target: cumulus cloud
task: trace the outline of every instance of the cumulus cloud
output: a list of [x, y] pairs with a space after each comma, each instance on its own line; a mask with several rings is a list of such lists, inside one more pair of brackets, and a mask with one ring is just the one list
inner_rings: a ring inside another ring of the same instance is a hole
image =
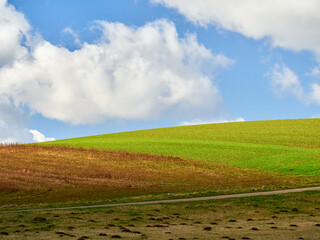
[[320, 22], [320, 16], [319, 12], [320, 6], [320, 1], [316, 0], [301, 1], [299, 0], [270, 0], [266, 1], [244, 0], [185, 0], [149, 0], [154, 3], [159, 3], [171, 8], [176, 9], [188, 19], [193, 22], [203, 26], [212, 25], [231, 31], [239, 33], [251, 38], [257, 39], [261, 39], [266, 37], [271, 39], [272, 45], [294, 50], [310, 50], [320, 55], [320, 32], [319, 28]]
[[290, 69], [286, 66], [282, 64], [283, 65], [276, 64], [270, 72], [266, 76], [270, 79], [273, 91], [279, 96], [282, 96], [286, 94], [290, 94], [296, 97], [300, 101], [306, 104], [315, 104], [320, 105], [320, 85], [316, 83], [312, 83], [310, 87], [312, 89], [309, 92], [304, 89], [297, 75]]
[[28, 32], [30, 27], [23, 14], [16, 11], [13, 6], [8, 4], [6, 0], [0, 0], [0, 67], [6, 64], [10, 64], [13, 60], [21, 57], [26, 54], [27, 50], [21, 43], [24, 38], [28, 38]]
[[27, 106], [32, 112], [39, 113], [45, 117], [75, 124], [82, 124], [102, 122], [110, 118], [125, 119], [149, 119], [161, 116], [184, 116], [189, 117], [210, 115], [215, 116], [219, 109], [222, 99], [217, 88], [212, 82], [212, 73], [217, 66], [226, 67], [233, 61], [222, 55], [214, 55], [198, 42], [195, 35], [189, 35], [184, 38], [179, 38], [174, 24], [165, 20], [159, 20], [140, 27], [129, 27], [120, 23], [113, 23], [102, 21], [96, 22], [96, 27], [101, 30], [102, 36], [94, 44], [84, 43], [78, 50], [72, 51], [60, 46], [56, 46], [45, 40], [38, 41], [29, 51], [27, 55], [12, 64], [3, 66], [0, 70], [0, 95], [5, 95], [11, 98], [15, 104]]
[[[10, 66], [16, 62], [22, 60], [28, 53], [28, 48], [24, 45], [30, 38], [29, 34], [30, 26], [22, 13], [17, 12], [12, 5], [8, 4], [6, 0], [0, 0], [0, 72], [5, 66]], [[26, 113], [21, 110], [18, 106], [13, 103], [6, 93], [2, 93], [0, 96], [0, 143], [22, 143], [33, 142], [33, 135], [27, 127], [28, 117]], [[5, 80], [0, 78], [0, 82]]]
[[[320, 1], [316, 0], [303, 1], [295, 0], [272, 0], [266, 1], [244, 0], [174, 0], [150, 0], [151, 2], [162, 4], [167, 7], [176, 9], [188, 19], [194, 23], [205, 27], [209, 25], [222, 29], [239, 33], [247, 37], [255, 39], [268, 39], [274, 47], [280, 47], [294, 51], [307, 50], [311, 51], [315, 56], [320, 64], [320, 15], [318, 11], [320, 8]], [[296, 75], [291, 70], [284, 66], [276, 65], [272, 72], [269, 74], [274, 92], [278, 95], [283, 95], [287, 93], [292, 94], [301, 101], [308, 103], [320, 104], [320, 97], [319, 84], [314, 82], [311, 86], [311, 92], [306, 93], [302, 86], [300, 81]], [[319, 78], [319, 66], [314, 68], [307, 75]]]
[[31, 27], [22, 13], [17, 12], [6, 0], [0, 0], [0, 104], [5, 106], [2, 111], [15, 110], [9, 114], [14, 120], [21, 119], [21, 124], [0, 115], [0, 142], [24, 142], [54, 140], [35, 130], [29, 130], [26, 126], [26, 114], [40, 113], [47, 118], [77, 124], [99, 123], [111, 119], [155, 119], [160, 117], [173, 118], [193, 118], [197, 117], [212, 118], [218, 116], [223, 99], [213, 81], [215, 68], [225, 68], [232, 64], [232, 60], [221, 54], [215, 55], [198, 42], [197, 37], [192, 33], [180, 38], [173, 23], [166, 20], [158, 20], [139, 27], [127, 26], [123, 24], [103, 21], [95, 21], [93, 28], [101, 32], [101, 37], [92, 43], [82, 42], [71, 28], [64, 29], [65, 33], [72, 35], [79, 46], [77, 50], [72, 51], [62, 46], [56, 46], [47, 41], [40, 36], [31, 32]]
[[33, 136], [33, 141], [36, 142], [54, 141], [56, 139], [54, 138], [47, 137], [37, 130], [30, 130], [30, 132]]
[[179, 124], [183, 126], [186, 125], [194, 125], [207, 124], [220, 123], [237, 122], [244, 122], [245, 120], [244, 118], [240, 117], [238, 118], [237, 118], [233, 120], [226, 120], [220, 119], [208, 120], [206, 121], [197, 119], [190, 121], [184, 121]]

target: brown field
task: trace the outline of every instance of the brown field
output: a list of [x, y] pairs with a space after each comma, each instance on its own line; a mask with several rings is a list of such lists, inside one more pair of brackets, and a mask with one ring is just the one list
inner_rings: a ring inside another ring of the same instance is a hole
[[147, 196], [160, 193], [181, 194], [194, 191], [229, 192], [235, 192], [303, 186], [307, 186], [309, 181], [307, 177], [302, 178], [247, 168], [242, 168], [211, 163], [187, 160], [171, 157], [156, 156], [148, 154], [139, 154], [116, 151], [110, 151], [61, 147], [48, 147], [20, 145], [0, 146], [0, 206], [45, 203], [57, 203], [89, 201], [99, 201], [137, 196]]
[[160, 204], [140, 206], [126, 206], [101, 209], [33, 212], [23, 213], [12, 213], [0, 214], [0, 239], [22, 239], [26, 240], [43, 239], [73, 239], [77, 240], [94, 239], [112, 239], [116, 236], [126, 239], [145, 239], [164, 240], [172, 239], [177, 240], [206, 239], [221, 240], [242, 239], [269, 240], [308, 239], [316, 240], [320, 239], [320, 191], [269, 196], [265, 196], [244, 198], [172, 204]]

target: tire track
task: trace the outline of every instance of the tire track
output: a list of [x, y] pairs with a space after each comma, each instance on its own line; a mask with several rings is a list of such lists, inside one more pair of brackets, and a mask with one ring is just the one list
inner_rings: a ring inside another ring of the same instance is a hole
[[160, 200], [146, 201], [138, 202], [118, 203], [110, 204], [96, 205], [80, 206], [66, 207], [48, 208], [36, 209], [32, 209], [12, 210], [0, 211], [0, 213], [8, 213], [31, 212], [49, 211], [58, 210], [64, 210], [81, 209], [98, 208], [102, 208], [122, 206], [142, 205], [157, 204], [177, 203], [184, 202], [200, 201], [213, 200], [225, 199], [246, 197], [261, 196], [273, 195], [291, 193], [296, 193], [308, 191], [320, 191], [320, 186], [316, 187], [301, 188], [293, 189], [281, 190], [261, 192], [248, 193], [234, 194], [214, 196], [202, 197], [188, 198], [178, 199]]

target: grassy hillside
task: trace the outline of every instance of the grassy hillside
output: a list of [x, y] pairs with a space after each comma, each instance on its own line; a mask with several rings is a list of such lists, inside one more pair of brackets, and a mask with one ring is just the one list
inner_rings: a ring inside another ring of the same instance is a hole
[[215, 124], [157, 129], [97, 136], [50, 142], [33, 145], [0, 146], [0, 207], [7, 204], [35, 204], [40, 203], [55, 204], [59, 203], [82, 204], [83, 202], [130, 201], [161, 198], [171, 198], [239, 192], [245, 192], [316, 185], [320, 185], [320, 119], [310, 119], [306, 120], [289, 120]]
[[267, 121], [245, 122], [199, 125], [147, 130], [95, 136], [63, 140], [52, 142], [43, 143], [43, 145], [57, 145], [110, 150], [120, 150], [132, 152], [145, 153], [178, 157], [191, 160], [199, 160], [211, 163], [225, 164], [240, 167], [247, 167], [293, 175], [306, 176], [320, 176], [320, 119], [303, 119], [301, 120], [287, 120]]
[[[312, 179], [265, 172], [249, 168], [244, 168], [191, 160], [185, 160], [177, 158], [115, 151], [89, 150], [61, 147], [48, 147], [16, 145], [12, 146], [0, 146], [0, 207], [7, 204], [54, 203], [109, 200], [117, 198], [127, 198], [150, 195], [180, 193], [180, 197], [198, 193], [205, 194], [220, 194], [227, 191], [251, 191], [257, 189], [274, 189], [283, 187], [294, 187], [309, 184]], [[171, 196], [157, 196], [166, 198]]]

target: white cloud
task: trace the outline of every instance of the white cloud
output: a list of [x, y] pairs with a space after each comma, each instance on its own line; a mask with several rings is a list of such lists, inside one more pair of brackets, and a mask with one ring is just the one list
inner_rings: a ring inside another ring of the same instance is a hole
[[[299, 0], [270, 0], [266, 1], [248, 0], [178, 0], [150, 0], [151, 2], [165, 5], [167, 7], [176, 9], [188, 19], [196, 24], [206, 27], [212, 25], [220, 29], [224, 29], [239, 33], [245, 36], [256, 40], [265, 38], [271, 41], [273, 47], [280, 47], [296, 51], [304, 50], [308, 50], [313, 52], [318, 62], [320, 63], [320, 16], [319, 12], [320, 6], [320, 1], [316, 0], [301, 1]], [[319, 84], [315, 83], [311, 84], [311, 92], [306, 93], [302, 86], [300, 81], [295, 73], [287, 67], [276, 65], [269, 75], [273, 89], [276, 94], [281, 95], [288, 93], [292, 94], [299, 100], [308, 104], [312, 103], [316, 104], [320, 104], [320, 95]], [[320, 73], [319, 67], [315, 67], [308, 75], [315, 77], [319, 77]]]
[[60, 46], [56, 46], [44, 40], [38, 41], [24, 58], [0, 69], [0, 95], [5, 95], [11, 98], [17, 106], [23, 105], [29, 107], [32, 112], [39, 113], [45, 117], [75, 124], [98, 123], [112, 118], [125, 119], [149, 119], [161, 116], [174, 116], [193, 117], [198, 116], [215, 117], [219, 109], [222, 99], [216, 86], [212, 82], [212, 73], [217, 66], [226, 67], [233, 61], [222, 55], [214, 55], [207, 49], [199, 43], [194, 35], [189, 35], [184, 38], [179, 38], [174, 24], [165, 20], [159, 20], [139, 28], [129, 27], [123, 24], [100, 21], [96, 25], [102, 32], [102, 37], [93, 44], [84, 43], [79, 50], [72, 51]]
[[33, 136], [33, 141], [38, 142], [53, 141], [56, 139], [54, 138], [45, 137], [42, 133], [37, 130], [30, 130], [30, 132]]
[[283, 65], [276, 64], [272, 70], [268, 75], [270, 77], [273, 90], [277, 95], [281, 96], [286, 93], [288, 93], [292, 94], [296, 97], [301, 100], [304, 96], [304, 91], [299, 80], [297, 75], [291, 70], [287, 67]]
[[238, 118], [237, 118], [233, 120], [228, 120], [218, 119], [205, 121], [197, 119], [190, 121], [185, 121], [180, 123], [180, 125], [194, 125], [207, 124], [220, 123], [237, 122], [244, 122], [245, 120], [244, 118], [240, 117]]
[[25, 47], [21, 45], [22, 38], [28, 38], [28, 32], [30, 27], [23, 14], [16, 11], [12, 5], [7, 4], [7, 0], [0, 0], [0, 67], [6, 64], [10, 64], [14, 59], [19, 58], [25, 55], [27, 51]]
[[218, 89], [212, 81], [216, 68], [225, 68], [234, 62], [221, 54], [215, 55], [199, 43], [195, 35], [190, 34], [183, 37], [179, 37], [174, 24], [166, 20], [158, 20], [141, 27], [130, 27], [120, 23], [113, 23], [102, 21], [96, 21], [94, 28], [101, 30], [101, 38], [91, 44], [82, 42], [71, 28], [66, 28], [63, 32], [71, 34], [79, 45], [79, 49], [71, 51], [61, 46], [56, 46], [45, 40], [39, 35], [31, 33], [31, 28], [23, 14], [18, 12], [4, 0], [0, 0], [0, 142], [25, 142], [53, 140], [53, 138], [48, 138], [38, 131], [28, 129], [26, 109], [31, 113], [40, 113], [45, 117], [75, 124], [82, 124], [103, 122], [109, 119], [154, 119], [161, 116], [166, 118], [175, 117], [192, 118], [196, 117], [211, 118], [218, 116], [223, 101]]
[[[23, 14], [16, 11], [12, 5], [8, 4], [6, 0], [0, 0], [0, 72], [5, 66], [9, 66], [16, 61], [21, 61], [28, 53], [28, 49], [23, 44], [24, 41], [28, 41], [29, 39], [28, 31], [31, 29]], [[7, 94], [0, 94], [0, 143], [25, 143], [33, 141], [33, 136], [27, 127], [28, 117], [25, 113], [8, 98]], [[4, 81], [4, 79], [0, 79], [0, 81]]]
[[283, 65], [276, 64], [274, 67], [266, 76], [270, 78], [271, 84], [273, 90], [277, 95], [282, 96], [285, 94], [290, 94], [296, 97], [300, 101], [306, 104], [313, 104], [320, 105], [320, 85], [316, 83], [311, 84], [311, 91], [309, 92], [305, 91], [301, 84], [301, 82], [296, 74], [290, 69], [287, 66]]
[[21, 110], [12, 104], [12, 102], [7, 98], [3, 96], [0, 96], [0, 144], [17, 143], [23, 143], [38, 142], [41, 140], [55, 140], [52, 138], [48, 138], [44, 137], [41, 133], [36, 130], [32, 130], [32, 133], [27, 127], [28, 120], [28, 116]]
[[248, 37], [256, 39], [261, 39], [266, 37], [271, 39], [272, 45], [294, 50], [310, 50], [320, 55], [320, 16], [319, 12], [320, 6], [320, 1], [316, 0], [300, 1], [302, 0], [270, 0], [266, 1], [250, 0], [179, 0], [149, 0], [154, 3], [159, 3], [171, 8], [176, 9], [187, 18], [192, 21], [203, 26], [212, 25], [231, 31], [240, 33]]

